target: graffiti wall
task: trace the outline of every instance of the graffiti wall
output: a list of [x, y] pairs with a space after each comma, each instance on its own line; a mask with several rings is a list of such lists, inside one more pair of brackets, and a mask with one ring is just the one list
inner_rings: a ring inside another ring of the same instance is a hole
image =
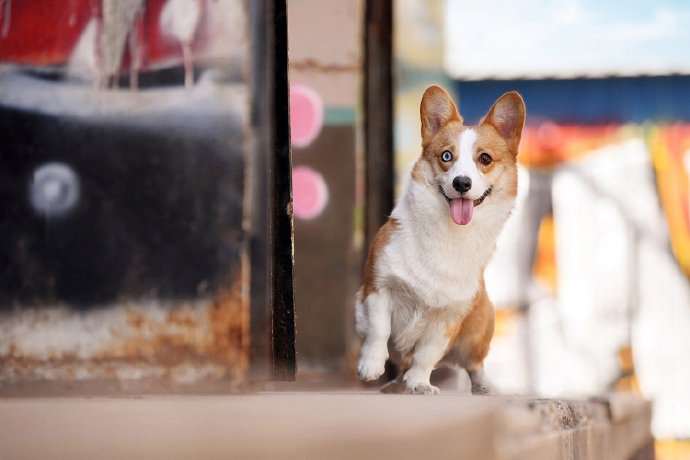
[[245, 193], [250, 111], [250, 19], [248, 6], [240, 0], [83, 0], [26, 2], [9, 0], [0, 2], [0, 132], [3, 154], [0, 160], [0, 316], [0, 386], [20, 382], [110, 382], [122, 388], [152, 382], [181, 386], [203, 382], [227, 382], [229, 387], [243, 380], [248, 370], [249, 322], [247, 290], [250, 270], [245, 232], [251, 204]]

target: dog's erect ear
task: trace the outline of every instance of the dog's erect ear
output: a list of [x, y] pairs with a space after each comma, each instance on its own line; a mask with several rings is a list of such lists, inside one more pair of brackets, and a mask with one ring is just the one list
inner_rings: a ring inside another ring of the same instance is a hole
[[514, 91], [506, 93], [495, 102], [487, 114], [482, 120], [481, 124], [491, 124], [503, 138], [507, 140], [510, 145], [516, 148], [519, 143], [522, 129], [524, 124], [526, 110], [524, 102], [519, 93]]
[[460, 116], [456, 106], [447, 92], [440, 87], [435, 85], [427, 88], [424, 94], [420, 106], [421, 126], [421, 132], [423, 143], [426, 143], [435, 133], [449, 122], [453, 120], [458, 121], [462, 124], [462, 117]]

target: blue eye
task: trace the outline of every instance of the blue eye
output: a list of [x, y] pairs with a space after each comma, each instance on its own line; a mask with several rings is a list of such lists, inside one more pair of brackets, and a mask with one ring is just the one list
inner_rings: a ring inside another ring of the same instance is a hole
[[453, 157], [452, 156], [451, 152], [446, 150], [446, 151], [443, 152], [441, 157], [442, 161], [447, 162], [451, 161]]

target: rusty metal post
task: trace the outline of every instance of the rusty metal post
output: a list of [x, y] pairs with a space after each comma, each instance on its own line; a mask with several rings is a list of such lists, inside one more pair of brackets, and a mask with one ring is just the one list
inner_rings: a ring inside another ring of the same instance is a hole
[[366, 248], [370, 244], [379, 228], [385, 221], [393, 208], [394, 184], [393, 125], [393, 104], [392, 100], [393, 84], [392, 48], [393, 34], [393, 0], [367, 0], [365, 8], [365, 29], [364, 126], [365, 160], [366, 169], [365, 176], [365, 201], [366, 205], [365, 238]]
[[269, 243], [268, 238], [269, 224], [264, 206], [269, 202], [268, 170], [269, 166], [270, 139], [272, 114], [270, 107], [270, 70], [271, 66], [269, 48], [272, 44], [269, 26], [272, 22], [269, 16], [270, 1], [254, 1], [249, 3], [252, 35], [251, 43], [252, 75], [251, 130], [254, 137], [254, 147], [247, 161], [249, 165], [250, 188], [247, 192], [251, 198], [251, 212], [249, 240], [249, 256], [251, 261], [250, 302], [250, 373], [253, 380], [267, 380], [272, 374], [272, 315], [270, 305], [270, 294], [267, 288], [270, 284], [270, 276]]
[[291, 177], [292, 169], [290, 139], [288, 65], [287, 7], [285, 0], [276, 0], [273, 4], [273, 28], [274, 34], [273, 77], [274, 139], [272, 166], [272, 204], [271, 215], [272, 267], [273, 343], [273, 371], [275, 380], [294, 380], [296, 371], [295, 330], [294, 287], [294, 235], [292, 215], [292, 198]]
[[263, 0], [249, 3], [253, 27], [253, 85], [252, 122], [255, 144], [252, 166], [252, 208], [250, 249], [252, 269], [251, 286], [251, 344], [250, 353], [252, 376], [256, 379], [294, 380], [296, 369], [293, 270], [293, 235], [291, 205], [291, 153], [290, 148], [286, 2]]

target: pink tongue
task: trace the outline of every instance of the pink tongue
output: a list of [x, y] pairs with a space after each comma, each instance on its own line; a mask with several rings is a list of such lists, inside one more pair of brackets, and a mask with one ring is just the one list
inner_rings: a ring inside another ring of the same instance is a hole
[[454, 222], [459, 225], [466, 225], [471, 221], [473, 213], [473, 200], [462, 198], [451, 200], [450, 206], [450, 210], [451, 216]]

